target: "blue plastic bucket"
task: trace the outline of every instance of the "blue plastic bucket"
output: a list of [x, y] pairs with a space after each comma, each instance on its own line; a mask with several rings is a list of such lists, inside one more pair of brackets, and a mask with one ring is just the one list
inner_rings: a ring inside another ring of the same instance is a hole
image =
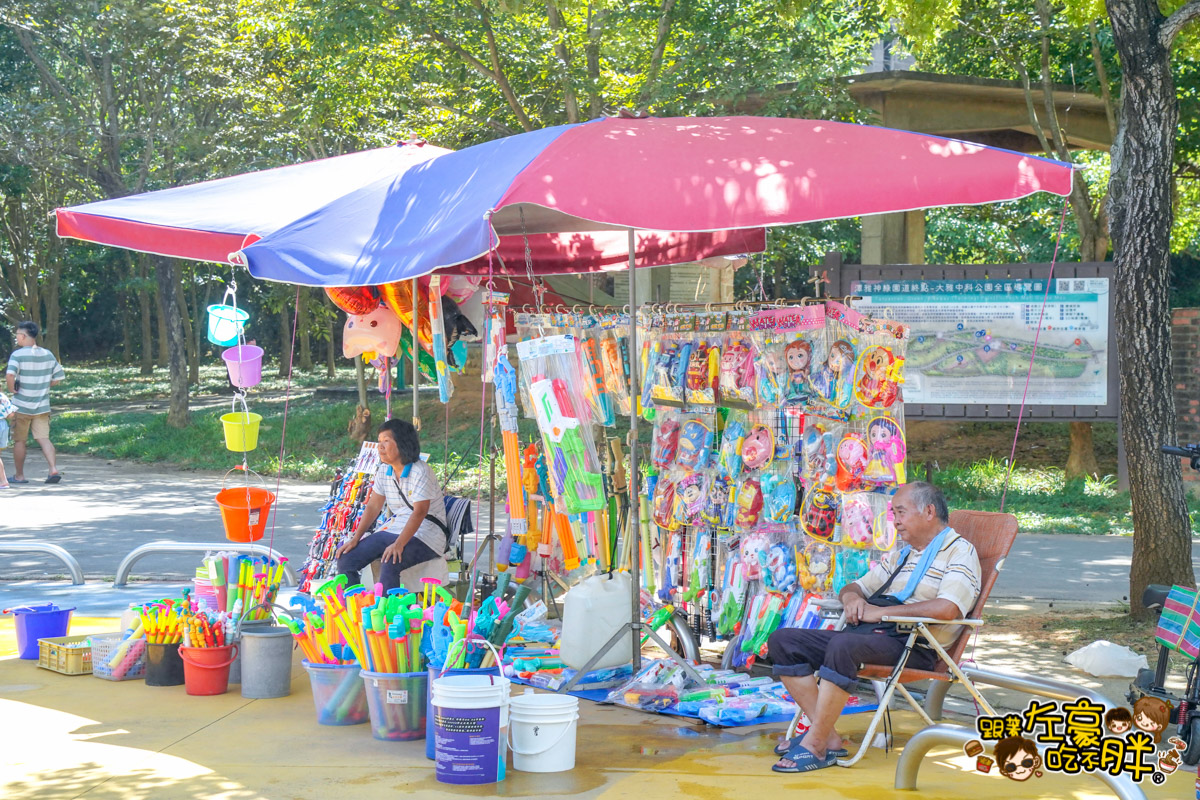
[[228, 346], [237, 344], [239, 334], [244, 330], [244, 325], [249, 319], [249, 315], [244, 309], [222, 304], [217, 304], [208, 306], [208, 324], [207, 337], [210, 342], [219, 346]]
[[[429, 676], [429, 687], [437, 679], [449, 676], [501, 676], [499, 668], [495, 667], [475, 669], [451, 669], [442, 671], [431, 666], [428, 670]], [[426, 758], [430, 760], [436, 760], [434, 726], [434, 716], [432, 708], [432, 690], [427, 694], [425, 734], [426, 738]]]
[[39, 656], [38, 641], [43, 638], [53, 638], [67, 636], [71, 614], [75, 607], [61, 608], [52, 603], [37, 605], [13, 608], [8, 610], [14, 615], [19, 655], [19, 659], [36, 660]]

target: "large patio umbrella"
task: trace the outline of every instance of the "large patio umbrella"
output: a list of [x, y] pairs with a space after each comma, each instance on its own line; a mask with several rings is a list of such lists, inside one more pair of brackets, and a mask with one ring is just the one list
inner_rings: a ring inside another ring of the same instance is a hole
[[[659, 242], [696, 233], [734, 236], [733, 231], [943, 206], [982, 204], [1019, 198], [1043, 191], [1065, 196], [1071, 191], [1072, 164], [951, 139], [877, 127], [823, 121], [746, 117], [714, 118], [633, 118], [619, 117], [532, 131], [431, 158], [417, 158], [406, 169], [345, 193], [256, 240], [247, 239], [228, 258], [263, 279], [318, 286], [360, 286], [416, 278], [438, 269], [468, 272], [525, 270], [524, 263], [497, 265], [494, 257], [504, 237], [624, 231], [629, 269], [634, 269], [647, 235]], [[638, 561], [632, 560], [634, 668], [640, 661], [641, 628]], [[104, 203], [58, 211], [60, 215], [105, 214]], [[131, 197], [115, 216], [128, 223], [141, 222]], [[567, 258], [540, 264], [541, 272], [574, 271]], [[631, 448], [631, 492], [638, 493], [637, 448]], [[630, 278], [630, 306], [637, 319], [636, 281]], [[632, 394], [641, 395], [635, 358]], [[637, 325], [631, 325], [631, 351], [637, 353]], [[637, 414], [631, 417], [632, 436], [637, 437]], [[127, 246], [114, 234], [105, 243]], [[621, 630], [600, 652], [620, 640]]]

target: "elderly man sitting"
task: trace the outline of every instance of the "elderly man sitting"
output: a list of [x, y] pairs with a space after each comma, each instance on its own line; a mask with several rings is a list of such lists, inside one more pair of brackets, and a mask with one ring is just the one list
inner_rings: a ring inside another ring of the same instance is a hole
[[[981, 587], [981, 569], [975, 548], [948, 526], [949, 511], [943, 493], [929, 483], [919, 482], [902, 485], [891, 499], [896, 529], [905, 546], [887, 553], [864, 577], [846, 586], [840, 593], [847, 623], [843, 630], [780, 629], [769, 638], [768, 649], [775, 671], [812, 724], [803, 736], [780, 744], [775, 751], [784, 757], [772, 768], [778, 772], [807, 772], [831, 766], [848, 754], [835, 727], [863, 664], [896, 665], [903, 654], [907, 633], [898, 633], [893, 624], [881, 622], [888, 615], [916, 616], [947, 620], [964, 618], [976, 601]], [[918, 644], [909, 657], [909, 668], [932, 669], [937, 657], [931, 648]], [[940, 643], [948, 646], [957, 636], [960, 625], [930, 625], [930, 630]], [[888, 607], [903, 605], [903, 611]]]

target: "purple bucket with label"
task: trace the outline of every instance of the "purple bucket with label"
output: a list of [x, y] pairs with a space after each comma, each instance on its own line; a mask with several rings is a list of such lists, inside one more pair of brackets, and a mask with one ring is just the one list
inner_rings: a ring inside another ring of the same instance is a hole
[[432, 689], [437, 782], [450, 784], [471, 785], [494, 783], [504, 779], [507, 747], [509, 680], [503, 677], [480, 675], [457, 675], [433, 680]]

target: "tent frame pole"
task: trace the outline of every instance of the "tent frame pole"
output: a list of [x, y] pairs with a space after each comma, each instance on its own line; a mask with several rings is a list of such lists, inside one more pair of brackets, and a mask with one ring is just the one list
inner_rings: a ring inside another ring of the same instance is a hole
[[[643, 636], [650, 639], [667, 654], [668, 658], [680, 666], [691, 680], [703, 684], [704, 681], [694, 667], [670, 647], [655, 631], [645, 628], [642, 621], [641, 594], [641, 576], [640, 513], [630, 513], [627, 534], [635, 544], [630, 565], [631, 587], [631, 620], [623, 624], [612, 636], [558, 692], [563, 693], [570, 691], [587, 672], [591, 671], [603, 655], [616, 646], [627, 630], [632, 633], [632, 663], [635, 676], [642, 670], [641, 648]], [[631, 385], [630, 462], [629, 489], [632, 507], [636, 510], [640, 501], [641, 484], [638, 460], [638, 405], [641, 395], [639, 376], [640, 354], [637, 341], [638, 307], [636, 288], [636, 243], [635, 230], [628, 229], [630, 321], [630, 367]]]
[[419, 392], [420, 384], [418, 323], [419, 311], [418, 307], [419, 287], [418, 278], [413, 278], [411, 282], [412, 310], [412, 323], [411, 327], [412, 343], [412, 424], [419, 433], [421, 426], [419, 411]]

